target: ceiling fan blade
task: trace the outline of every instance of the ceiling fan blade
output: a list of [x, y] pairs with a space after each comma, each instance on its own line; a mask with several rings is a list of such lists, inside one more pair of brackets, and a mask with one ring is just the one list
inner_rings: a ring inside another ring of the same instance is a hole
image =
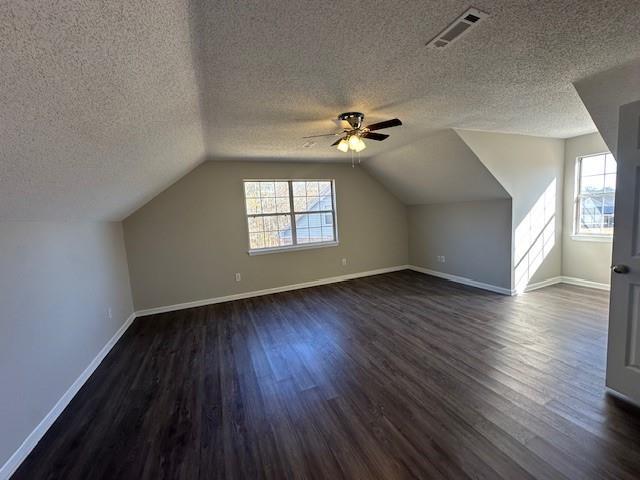
[[342, 140], [342, 138], [339, 139], [332, 144], [331, 145], [331, 146], [335, 146], [339, 144]]
[[345, 132], [337, 132], [339, 133], [335, 133], [316, 135], [306, 136], [302, 137], [303, 139], [312, 138], [323, 137], [332, 136], [336, 136], [341, 135]]
[[384, 140], [389, 137], [389, 135], [370, 132], [366, 132], [361, 135], [361, 136], [368, 139], [373, 140], [380, 141]]
[[366, 128], [371, 131], [383, 129], [402, 125], [402, 123], [399, 119], [395, 118], [390, 120], [380, 122], [369, 125]]

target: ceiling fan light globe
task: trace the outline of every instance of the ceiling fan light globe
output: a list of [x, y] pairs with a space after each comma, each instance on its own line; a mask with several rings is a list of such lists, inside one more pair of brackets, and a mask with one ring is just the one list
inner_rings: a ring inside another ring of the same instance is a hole
[[365, 149], [366, 147], [365, 143], [359, 135], [353, 135], [349, 137], [348, 141], [349, 147], [352, 151], [359, 152]]
[[337, 146], [337, 149], [342, 152], [346, 153], [349, 149], [349, 143], [347, 140], [343, 139], [342, 139]]
[[354, 148], [352, 149], [356, 152], [360, 152], [366, 148], [366, 144], [365, 143], [362, 139], [359, 139], [359, 141], [358, 145]]

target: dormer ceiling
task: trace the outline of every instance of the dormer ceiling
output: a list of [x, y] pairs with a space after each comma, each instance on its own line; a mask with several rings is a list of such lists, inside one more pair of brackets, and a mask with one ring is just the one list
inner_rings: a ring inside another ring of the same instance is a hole
[[[340, 111], [362, 111], [370, 122], [398, 117], [405, 123], [387, 142], [371, 142], [362, 158], [375, 156], [409, 145], [432, 132], [448, 128], [476, 129], [565, 138], [596, 130], [571, 83], [633, 59], [640, 50], [640, 11], [626, 0], [545, 2], [535, 1], [478, 1], [471, 4], [459, 0], [372, 2], [305, 2], [285, 0], [247, 2], [184, 0], [86, 2], [68, 1], [29, 2], [17, 0], [0, 4], [0, 219], [120, 220], [205, 159], [284, 159], [318, 161], [346, 161], [343, 155], [319, 141], [307, 149], [301, 137], [338, 129], [333, 120]], [[443, 50], [427, 48], [426, 43], [472, 6], [489, 14], [481, 23]]]

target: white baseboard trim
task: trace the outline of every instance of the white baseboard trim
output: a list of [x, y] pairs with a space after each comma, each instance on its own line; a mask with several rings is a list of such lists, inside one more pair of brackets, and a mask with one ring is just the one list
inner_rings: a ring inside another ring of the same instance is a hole
[[164, 306], [136, 311], [136, 316], [138, 317], [162, 313], [207, 305], [260, 296], [294, 290], [335, 283], [341, 282], [357, 278], [387, 273], [409, 269], [408, 265], [397, 266], [331, 277], [324, 278], [312, 281], [278, 287], [223, 296]]
[[543, 281], [530, 284], [528, 284], [524, 290], [525, 293], [553, 285], [558, 284], [563, 282], [563, 277], [559, 276], [556, 276]]
[[199, 306], [253, 297], [339, 282], [357, 278], [381, 274], [408, 269], [406, 264], [392, 267], [325, 278], [307, 282], [256, 291], [246, 292], [225, 296], [138, 311], [133, 313], [129, 317], [97, 355], [31, 433], [26, 438], [21, 445], [0, 469], [0, 480], [5, 480], [9, 479], [41, 439], [89, 378], [121, 337], [137, 317], [158, 313], [162, 313]]
[[458, 283], [478, 288], [505, 295], [512, 295], [511, 289], [488, 284], [464, 277], [428, 269], [413, 265], [409, 265], [408, 268], [415, 271], [429, 275], [431, 275]]
[[95, 370], [100, 364], [120, 338], [134, 321], [136, 314], [132, 313], [118, 330], [96, 356], [36, 427], [28, 436], [14, 453], [5, 463], [0, 469], [0, 480], [5, 480], [9, 479], [41, 439]]
[[[392, 267], [325, 278], [307, 282], [260, 290], [247, 292], [137, 311], [133, 313], [129, 317], [59, 400], [21, 445], [0, 469], [0, 480], [8, 480], [26, 458], [96, 369], [121, 337], [137, 317], [247, 298], [300, 289], [340, 282], [363, 277], [382, 274], [408, 269], [474, 287], [505, 295], [512, 295], [516, 292], [506, 288], [473, 280], [468, 278], [432, 270], [412, 265], [401, 265]], [[589, 281], [573, 277], [556, 277], [527, 286], [526, 292], [559, 283], [563, 283], [604, 290], [609, 290], [609, 285]]]
[[515, 289], [509, 289], [481, 282], [464, 277], [432, 270], [417, 266], [409, 265], [406, 268], [416, 271], [466, 285], [506, 295], [516, 295], [520, 293], [525, 293], [553, 285], [562, 283], [596, 289], [610, 291], [610, 285], [607, 284], [594, 282], [574, 277], [562, 276], [558, 276], [547, 279], [543, 281], [530, 284], [524, 289], [524, 292], [519, 292]]
[[536, 283], [527, 285], [524, 291], [525, 293], [549, 286], [561, 283], [584, 287], [597, 289], [606, 291], [610, 291], [610, 285], [607, 284], [594, 282], [574, 277], [562, 276], [558, 276]]
[[605, 283], [600, 283], [586, 280], [574, 277], [562, 276], [562, 283], [591, 288], [608, 291], [610, 291], [610, 285]]

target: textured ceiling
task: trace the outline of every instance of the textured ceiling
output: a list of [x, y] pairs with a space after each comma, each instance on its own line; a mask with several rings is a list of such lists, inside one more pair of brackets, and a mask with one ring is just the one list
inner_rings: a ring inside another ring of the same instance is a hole
[[[640, 2], [627, 0], [601, 1], [578, 0], [570, 1], [409, 0], [333, 2], [307, 2], [283, 0], [266, 2], [212, 2], [194, 0], [199, 76], [202, 83], [208, 153], [215, 158], [335, 158], [341, 154], [326, 146], [333, 140], [318, 140], [315, 148], [303, 149], [301, 136], [332, 131], [334, 117], [343, 110], [361, 110], [373, 121], [398, 116], [406, 126], [387, 131], [393, 136], [383, 143], [370, 142], [363, 156], [373, 156], [442, 128], [474, 129], [566, 138], [596, 130], [572, 85], [573, 81], [640, 55]], [[490, 13], [490, 18], [444, 51], [429, 50], [423, 45], [471, 5]]]
[[12, 0], [0, 3], [0, 169], [0, 219], [28, 220], [55, 219], [91, 220], [120, 219], [202, 161], [204, 153], [198, 91], [191, 53], [191, 37], [187, 1], [37, 1]]
[[343, 160], [348, 157], [326, 146], [331, 141], [319, 139], [313, 148], [303, 148], [302, 136], [335, 130], [332, 120], [341, 110], [363, 110], [369, 122], [399, 116], [406, 125], [389, 131], [393, 137], [381, 143], [369, 142], [365, 157], [382, 154], [438, 130], [451, 127], [567, 137], [596, 130], [571, 82], [638, 57], [640, 50], [640, 2], [627, 0], [595, 1], [473, 1], [472, 5], [490, 13], [490, 18], [444, 51], [429, 50], [423, 45], [470, 5], [468, 0], [314, 2], [286, 0], [244, 2], [195, 0], [113, 1], [66, 0], [31, 2], [15, 0], [0, 4], [0, 218], [25, 219], [119, 219], [207, 157], [215, 159], [272, 159]]

